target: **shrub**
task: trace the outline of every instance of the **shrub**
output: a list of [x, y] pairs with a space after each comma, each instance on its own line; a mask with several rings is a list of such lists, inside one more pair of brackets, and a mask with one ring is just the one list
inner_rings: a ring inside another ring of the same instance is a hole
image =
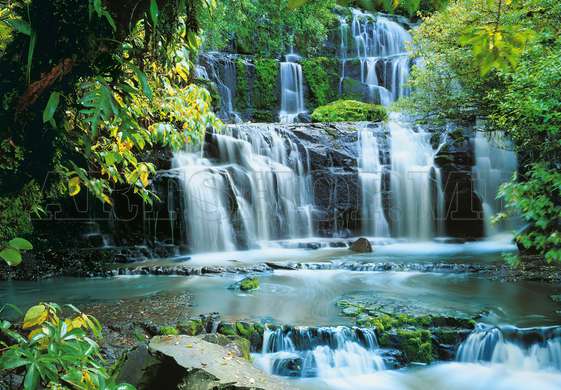
[[3, 370], [12, 371], [23, 376], [23, 387], [27, 390], [33, 390], [39, 388], [57, 388], [116, 390], [132, 390], [133, 386], [125, 384], [115, 384], [112, 377], [104, 365], [96, 339], [101, 337], [101, 324], [93, 317], [83, 313], [71, 305], [65, 306], [73, 311], [73, 315], [62, 318], [62, 309], [59, 305], [51, 303], [42, 303], [30, 308], [25, 315], [20, 328], [5, 320], [0, 320], [0, 332], [4, 336], [0, 346], [3, 352], [0, 356], [0, 366]]
[[315, 122], [342, 122], [365, 121], [370, 121], [375, 122], [382, 121], [387, 119], [387, 113], [385, 108], [378, 105], [360, 102], [352, 100], [338, 100], [327, 105], [316, 108], [312, 114], [312, 120]]

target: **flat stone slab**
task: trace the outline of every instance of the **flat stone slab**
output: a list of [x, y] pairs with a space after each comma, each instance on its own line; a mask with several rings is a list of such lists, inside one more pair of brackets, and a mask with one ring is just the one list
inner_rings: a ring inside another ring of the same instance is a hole
[[230, 389], [253, 389], [276, 390], [286, 390], [298, 388], [293, 383], [289, 384], [266, 374], [253, 366], [250, 362], [235, 356], [219, 345], [213, 344], [196, 337], [182, 335], [178, 336], [156, 336], [150, 342], [149, 346], [150, 350], [171, 357], [181, 366], [190, 371], [199, 370], [216, 377], [216, 388], [226, 387]]

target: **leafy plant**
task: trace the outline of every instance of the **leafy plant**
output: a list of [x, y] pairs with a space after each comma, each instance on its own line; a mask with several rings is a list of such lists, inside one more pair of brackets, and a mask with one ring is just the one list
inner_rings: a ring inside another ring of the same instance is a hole
[[22, 256], [21, 252], [33, 249], [32, 244], [28, 241], [22, 238], [15, 238], [10, 240], [4, 248], [0, 250], [0, 256], [7, 264], [11, 266], [15, 266], [19, 265], [22, 261]]
[[64, 319], [62, 307], [53, 303], [41, 303], [27, 310], [20, 328], [6, 320], [0, 321], [0, 330], [10, 341], [0, 343], [3, 349], [0, 359], [0, 368], [24, 375], [23, 386], [25, 390], [33, 390], [40, 387], [57, 388], [68, 388], [84, 390], [133, 390], [133, 386], [126, 384], [116, 384], [106, 368], [105, 363], [99, 351], [99, 346], [95, 339], [101, 337], [101, 326], [97, 319], [80, 311], [72, 305], [64, 306], [74, 313]]

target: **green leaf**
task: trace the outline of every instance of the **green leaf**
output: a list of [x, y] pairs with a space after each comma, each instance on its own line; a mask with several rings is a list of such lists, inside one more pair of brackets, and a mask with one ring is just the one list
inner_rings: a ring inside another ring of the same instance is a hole
[[9, 246], [15, 249], [20, 250], [32, 250], [33, 248], [32, 244], [28, 241], [22, 238], [15, 238], [8, 242]]
[[38, 386], [40, 377], [37, 365], [33, 362], [28, 369], [24, 380], [24, 389], [27, 390], [35, 390]]
[[156, 0], [151, 0], [150, 7], [150, 14], [152, 21], [154, 29], [155, 29], [158, 23], [159, 16], [159, 12], [158, 5]]
[[37, 37], [35, 32], [33, 31], [32, 31], [30, 36], [30, 40], [28, 52], [27, 65], [27, 75], [26, 73], [28, 85], [31, 81], [31, 71], [33, 58], [36, 44]]
[[45, 123], [49, 122], [54, 119], [53, 118], [56, 111], [58, 107], [60, 99], [60, 93], [55, 91], [56, 92], [52, 92], [50, 96], [47, 104], [43, 112], [43, 123]]
[[22, 262], [22, 258], [21, 254], [18, 250], [8, 247], [9, 248], [4, 248], [0, 253], [0, 257], [6, 261], [10, 266], [16, 266], [18, 265]]
[[5, 25], [6, 24], [16, 31], [20, 33], [24, 34], [28, 36], [31, 36], [32, 32], [31, 25], [26, 21], [19, 19], [9, 19], [4, 21]]
[[144, 72], [137, 67], [138, 66], [131, 65], [132, 68], [140, 83], [142, 87], [142, 89], [145, 95], [151, 100], [153, 95], [152, 90], [149, 84], [147, 77]]

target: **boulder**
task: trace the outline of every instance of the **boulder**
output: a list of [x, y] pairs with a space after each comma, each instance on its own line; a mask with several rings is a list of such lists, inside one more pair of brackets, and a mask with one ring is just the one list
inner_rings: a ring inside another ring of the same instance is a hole
[[373, 249], [371, 244], [369, 240], [365, 238], [359, 238], [351, 244], [350, 249], [352, 251], [360, 253], [364, 253], [373, 252]]
[[205, 341], [199, 337], [185, 336], [157, 336], [151, 340], [149, 346], [140, 346], [128, 352], [121, 365], [117, 380], [122, 383], [129, 383], [139, 390], [150, 389], [169, 390], [182, 389], [197, 390], [244, 389], [289, 390], [291, 386], [275, 378], [270, 377], [253, 366], [250, 362], [239, 357], [230, 351], [219, 345]]

